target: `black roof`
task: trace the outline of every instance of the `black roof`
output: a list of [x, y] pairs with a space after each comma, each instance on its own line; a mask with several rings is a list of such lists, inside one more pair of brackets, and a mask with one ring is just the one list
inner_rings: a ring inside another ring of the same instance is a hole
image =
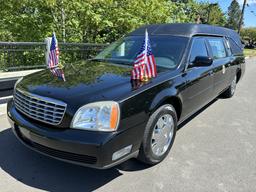
[[201, 24], [180, 23], [176, 23], [174, 24], [159, 24], [147, 25], [143, 26], [136, 30], [130, 33], [130, 35], [144, 35], [145, 33], [145, 29], [147, 29], [150, 36], [151, 35], [168, 35], [179, 36], [190, 37], [198, 35], [204, 35], [219, 36], [223, 36], [231, 38], [240, 46], [242, 46], [240, 36], [233, 30], [227, 28], [209, 25]]

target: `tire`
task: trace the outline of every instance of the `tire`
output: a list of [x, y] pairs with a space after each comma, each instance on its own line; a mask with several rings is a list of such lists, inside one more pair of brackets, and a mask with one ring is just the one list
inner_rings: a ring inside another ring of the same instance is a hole
[[[138, 160], [150, 165], [154, 165], [162, 161], [168, 154], [173, 144], [175, 138], [177, 126], [177, 117], [175, 109], [172, 105], [168, 104], [165, 104], [157, 109], [150, 117], [145, 130], [143, 140], [139, 151]], [[162, 149], [158, 146], [163, 146]]]
[[231, 84], [225, 92], [222, 93], [224, 94], [220, 95], [225, 98], [230, 98], [234, 96], [236, 88], [237, 82], [237, 77], [236, 74], [231, 83]]

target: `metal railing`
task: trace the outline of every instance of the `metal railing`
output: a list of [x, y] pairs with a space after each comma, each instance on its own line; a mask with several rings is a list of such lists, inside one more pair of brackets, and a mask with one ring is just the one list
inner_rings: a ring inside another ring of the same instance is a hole
[[[38, 69], [46, 67], [45, 56], [46, 47], [46, 43], [42, 42], [0, 42], [0, 71], [14, 71], [30, 69]], [[67, 63], [74, 62], [81, 59], [88, 59], [94, 56], [106, 46], [105, 44], [99, 44], [77, 43], [59, 43], [60, 55], [60, 59], [63, 64]]]

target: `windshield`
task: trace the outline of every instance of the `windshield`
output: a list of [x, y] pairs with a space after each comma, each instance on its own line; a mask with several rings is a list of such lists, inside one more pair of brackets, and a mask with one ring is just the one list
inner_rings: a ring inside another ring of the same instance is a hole
[[[182, 37], [166, 36], [151, 36], [150, 39], [153, 54], [155, 57], [157, 67], [172, 69], [176, 68], [178, 64], [179, 64], [189, 38]], [[144, 36], [128, 36], [113, 43], [106, 48], [99, 54], [93, 60], [101, 60], [105, 61], [119, 64], [132, 65], [143, 44]]]

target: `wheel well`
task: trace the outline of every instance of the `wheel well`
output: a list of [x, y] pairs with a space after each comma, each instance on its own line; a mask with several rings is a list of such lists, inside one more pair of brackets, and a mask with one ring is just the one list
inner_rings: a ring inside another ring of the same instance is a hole
[[181, 115], [182, 109], [182, 104], [179, 98], [177, 97], [169, 97], [171, 98], [167, 98], [162, 104], [162, 105], [165, 104], [170, 104], [175, 108], [178, 120], [179, 120]]
[[241, 69], [238, 69], [236, 74], [237, 78], [237, 83], [238, 83], [241, 77]]

